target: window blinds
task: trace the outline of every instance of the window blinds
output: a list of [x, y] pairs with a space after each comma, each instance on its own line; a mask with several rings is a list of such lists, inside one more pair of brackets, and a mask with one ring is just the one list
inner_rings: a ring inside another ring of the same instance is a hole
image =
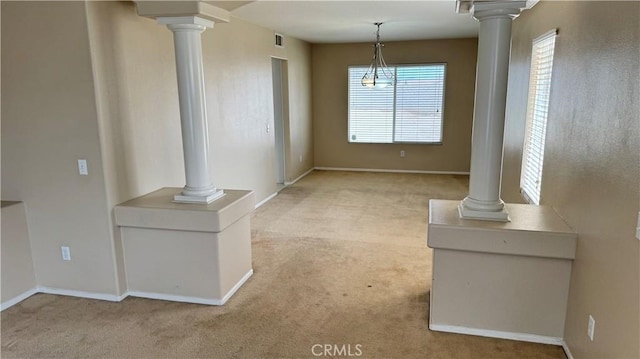
[[552, 70], [556, 33], [556, 29], [533, 40], [527, 112], [525, 136], [523, 151], [521, 178], [520, 186], [522, 194], [528, 202], [536, 205], [540, 203], [541, 185], [545, 142], [550, 93]]
[[[349, 142], [372, 143], [389, 143], [393, 142], [394, 104], [394, 87], [390, 86], [380, 89], [374, 89], [362, 86], [361, 80], [369, 67], [349, 67]], [[392, 67], [391, 71], [396, 71]]]
[[428, 65], [413, 65], [391, 66], [390, 70], [396, 75], [396, 84], [383, 89], [373, 89], [362, 86], [360, 80], [369, 67], [349, 67], [349, 141], [364, 143], [390, 143], [399, 142], [422, 143], [442, 143], [442, 127], [444, 96], [445, 70], [445, 64], [430, 64]]
[[441, 142], [442, 126], [442, 113], [444, 90], [444, 64], [435, 66], [405, 66], [397, 68], [396, 87], [396, 114], [394, 142], [430, 142], [434, 143]]

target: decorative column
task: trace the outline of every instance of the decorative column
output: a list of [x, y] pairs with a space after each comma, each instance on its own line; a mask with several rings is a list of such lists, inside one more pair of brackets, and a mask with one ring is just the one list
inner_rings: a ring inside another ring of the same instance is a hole
[[480, 22], [474, 115], [473, 126], [469, 194], [459, 205], [459, 213], [461, 218], [497, 221], [509, 221], [509, 216], [500, 197], [500, 192], [506, 99], [512, 22], [526, 6], [526, 1], [480, 2], [475, 1], [472, 6], [472, 15]]
[[173, 32], [177, 73], [181, 125], [186, 184], [182, 192], [174, 197], [174, 202], [199, 203], [207, 204], [223, 196], [224, 192], [216, 188], [213, 183], [209, 166], [209, 145], [204, 78], [201, 41], [201, 33], [208, 28], [213, 28], [215, 22], [196, 16], [186, 16], [182, 17], [157, 17], [157, 23], [166, 25]]

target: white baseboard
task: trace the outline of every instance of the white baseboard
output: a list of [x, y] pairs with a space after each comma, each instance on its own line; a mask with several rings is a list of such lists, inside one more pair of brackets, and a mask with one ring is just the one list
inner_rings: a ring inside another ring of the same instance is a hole
[[37, 287], [29, 290], [1, 304], [1, 309], [2, 311], [26, 299], [35, 294], [40, 293], [68, 296], [70, 296], [90, 299], [107, 300], [105, 301], [119, 302], [127, 296], [127, 294], [119, 296], [111, 294], [80, 291], [37, 286]]
[[172, 301], [197, 304], [212, 305], [224, 305], [237, 291], [253, 274], [253, 270], [250, 270], [244, 277], [240, 279], [238, 283], [221, 299], [200, 298], [200, 297], [183, 296], [170, 294], [135, 291], [130, 291], [126, 293], [132, 297], [137, 297], [151, 299]]
[[266, 198], [257, 204], [255, 205], [255, 209], [256, 209], [267, 203], [269, 201], [278, 195], [278, 192], [276, 192], [270, 195]]
[[568, 359], [574, 359], [566, 342], [563, 339], [562, 343], [562, 347], [564, 351], [567, 358]]
[[537, 335], [532, 334], [497, 331], [463, 327], [446, 325], [430, 324], [429, 327], [430, 330], [437, 331], [471, 335], [487, 337], [513, 340], [529, 342], [562, 346], [564, 342], [563, 338]]
[[169, 294], [141, 292], [139, 291], [129, 291], [119, 296], [113, 294], [89, 292], [45, 287], [37, 287], [29, 290], [15, 297], [0, 304], [0, 312], [20, 302], [37, 293], [41, 293], [68, 296], [117, 302], [121, 301], [128, 296], [191, 303], [213, 305], [222, 305], [226, 303], [253, 274], [253, 269], [251, 269], [222, 298], [216, 300], [203, 298], [173, 295]]
[[129, 291], [127, 296], [136, 297], [150, 299], [170, 301], [189, 303], [197, 304], [214, 305], [222, 305], [222, 300], [195, 297], [175, 295], [170, 294], [135, 291]]
[[46, 287], [38, 287], [37, 292], [49, 294], [61, 295], [92, 299], [104, 300], [106, 301], [119, 302], [126, 297], [126, 294], [120, 295], [120, 296], [112, 294], [80, 291], [63, 289], [54, 288]]
[[292, 181], [289, 182], [285, 181], [284, 185], [289, 185], [293, 184], [297, 182], [312, 172], [316, 168], [312, 168], [307, 171]]
[[19, 295], [0, 304], [0, 311], [3, 311], [8, 308], [24, 300], [37, 293], [38, 293], [38, 288], [36, 287], [31, 289], [30, 289]]
[[454, 175], [469, 175], [470, 172], [442, 171], [433, 171], [411, 170], [406, 170], [384, 169], [376, 169], [354, 168], [325, 167], [315, 167], [315, 170], [334, 171], [366, 172], [392, 173], [404, 173], [427, 174], [431, 174]]
[[231, 289], [222, 299], [221, 304], [225, 304], [240, 288], [253, 274], [253, 269], [252, 269], [244, 275]]

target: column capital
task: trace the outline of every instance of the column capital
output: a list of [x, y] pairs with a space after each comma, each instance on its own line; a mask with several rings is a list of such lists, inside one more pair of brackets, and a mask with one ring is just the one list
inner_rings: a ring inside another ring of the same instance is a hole
[[218, 23], [219, 22], [226, 23], [230, 21], [230, 13], [226, 10], [203, 1], [184, 0], [178, 1], [160, 1], [141, 0], [135, 1], [137, 9], [138, 15], [155, 19], [162, 18], [197, 17]]
[[204, 18], [196, 16], [181, 16], [179, 17], [159, 17], [156, 19], [158, 24], [166, 25], [172, 30], [176, 29], [189, 28], [196, 30], [204, 31], [207, 28], [214, 28], [214, 22]]
[[470, 9], [471, 12], [474, 18], [480, 21], [493, 18], [502, 18], [507, 17], [513, 20], [520, 15], [521, 11], [529, 7], [526, 1], [474, 1]]
[[480, 21], [491, 18], [509, 17], [512, 19], [516, 18], [522, 10], [529, 9], [535, 5], [540, 0], [457, 0], [456, 9], [456, 13], [472, 13], [473, 17]]

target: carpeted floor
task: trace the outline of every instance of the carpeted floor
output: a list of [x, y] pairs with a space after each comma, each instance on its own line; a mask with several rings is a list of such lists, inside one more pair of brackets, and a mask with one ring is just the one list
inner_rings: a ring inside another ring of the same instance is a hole
[[427, 206], [429, 198], [460, 199], [466, 194], [468, 181], [466, 176], [333, 172], [316, 171], [288, 188], [252, 214], [253, 262], [255, 274], [225, 306], [217, 307], [132, 298], [116, 303], [60, 296], [38, 294], [1, 313], [2, 357], [54, 358], [165, 358], [312, 358], [323, 353], [323, 344], [336, 345], [344, 357], [383, 358], [565, 358], [561, 347], [428, 331], [429, 293], [431, 270], [431, 251], [426, 245]]

